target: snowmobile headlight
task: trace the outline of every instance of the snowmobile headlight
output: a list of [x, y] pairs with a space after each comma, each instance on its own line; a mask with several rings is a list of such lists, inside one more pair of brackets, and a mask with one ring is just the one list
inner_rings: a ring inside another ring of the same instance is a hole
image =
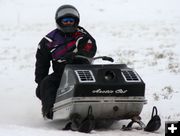
[[105, 71], [105, 75], [104, 78], [109, 81], [109, 80], [113, 80], [115, 77], [115, 73], [112, 71], [107, 71], [106, 73]]

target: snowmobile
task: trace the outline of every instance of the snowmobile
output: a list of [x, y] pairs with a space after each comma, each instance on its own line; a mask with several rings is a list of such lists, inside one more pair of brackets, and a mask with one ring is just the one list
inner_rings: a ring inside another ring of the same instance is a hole
[[[125, 64], [93, 64], [93, 60], [101, 59], [107, 61], [113, 62], [113, 59], [111, 57], [103, 56], [93, 58], [89, 58], [82, 56], [77, 56], [73, 64], [67, 64], [64, 70], [60, 84], [59, 89], [58, 87], [55, 103], [53, 109], [53, 119], [64, 119], [69, 121], [63, 130], [69, 130], [69, 129], [81, 132], [89, 133], [92, 130], [99, 126], [110, 126], [114, 122], [120, 120], [127, 119], [131, 119], [131, 122], [127, 126], [123, 126], [123, 130], [127, 130], [131, 129], [134, 123], [138, 123], [140, 126], [140, 128], [148, 130], [145, 126], [141, 119], [140, 114], [143, 108], [143, 105], [147, 103], [147, 101], [145, 98], [145, 83], [141, 78], [136, 71], [130, 68]], [[158, 126], [151, 131], [157, 130], [160, 127]], [[149, 126], [153, 124], [151, 123]], [[156, 110], [156, 108], [153, 109]]]

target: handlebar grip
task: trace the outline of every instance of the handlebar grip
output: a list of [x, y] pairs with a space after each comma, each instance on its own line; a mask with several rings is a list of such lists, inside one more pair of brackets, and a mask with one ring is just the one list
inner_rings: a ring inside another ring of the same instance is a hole
[[104, 56], [103, 55], [102, 60], [106, 60], [112, 62], [114, 62], [114, 59], [110, 57]]

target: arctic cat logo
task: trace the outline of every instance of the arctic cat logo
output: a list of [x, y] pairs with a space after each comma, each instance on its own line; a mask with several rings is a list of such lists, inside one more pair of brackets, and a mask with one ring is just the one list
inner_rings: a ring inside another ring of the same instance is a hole
[[116, 90], [106, 90], [96, 89], [98, 90], [93, 90], [92, 93], [101, 94], [114, 94], [112, 93], [120, 94], [124, 94], [128, 92], [128, 90], [124, 90], [120, 89]]
[[111, 94], [115, 92], [112, 90], [103, 90], [99, 89], [97, 90], [93, 90], [92, 93], [104, 93], [107, 94], [105, 93]]

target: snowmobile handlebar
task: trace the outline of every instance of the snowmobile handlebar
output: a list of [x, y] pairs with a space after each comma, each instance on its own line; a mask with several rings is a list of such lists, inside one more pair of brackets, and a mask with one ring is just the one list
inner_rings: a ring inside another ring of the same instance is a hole
[[100, 59], [107, 61], [114, 62], [114, 59], [112, 57], [104, 56], [101, 56], [93, 58], [93, 60]]

